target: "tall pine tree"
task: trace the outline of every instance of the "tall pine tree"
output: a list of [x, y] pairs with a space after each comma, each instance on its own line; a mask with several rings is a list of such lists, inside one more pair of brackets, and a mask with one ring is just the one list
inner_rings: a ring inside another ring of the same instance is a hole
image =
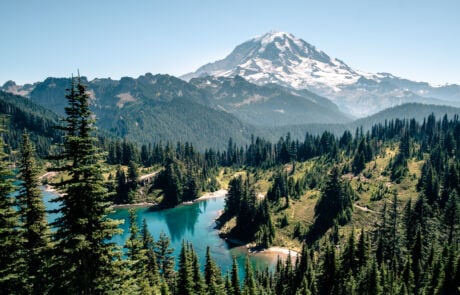
[[50, 243], [50, 233], [46, 218], [45, 208], [39, 186], [38, 172], [35, 161], [34, 156], [35, 151], [29, 138], [28, 134], [24, 131], [21, 150], [20, 175], [22, 182], [18, 197], [19, 203], [20, 213], [24, 230], [24, 251], [27, 268], [26, 273], [27, 282], [29, 294], [41, 294], [45, 293], [49, 279], [47, 269], [49, 265]]
[[0, 137], [0, 294], [10, 294], [21, 293], [21, 290], [24, 290], [23, 273], [22, 253], [21, 249], [22, 241], [19, 228], [19, 218], [17, 210], [14, 208], [15, 201], [11, 194], [14, 188], [12, 182], [12, 174], [8, 166], [8, 161], [6, 161], [6, 155], [4, 151], [4, 145], [2, 137]]
[[69, 174], [69, 179], [61, 183], [58, 188], [62, 196], [54, 201], [61, 203], [58, 212], [62, 215], [55, 220], [53, 225], [56, 229], [55, 236], [56, 244], [56, 285], [53, 292], [59, 293], [64, 292], [77, 294], [94, 294], [108, 289], [110, 284], [110, 276], [113, 265], [113, 252], [114, 244], [108, 241], [115, 234], [119, 232], [117, 228], [118, 223], [107, 217], [110, 212], [107, 189], [104, 184], [103, 171], [101, 163], [101, 154], [96, 146], [95, 128], [93, 115], [89, 108], [89, 97], [79, 77], [76, 82], [73, 80], [67, 95], [68, 105], [65, 109], [66, 115], [63, 128], [65, 133], [63, 150], [59, 156], [66, 165], [57, 169]]

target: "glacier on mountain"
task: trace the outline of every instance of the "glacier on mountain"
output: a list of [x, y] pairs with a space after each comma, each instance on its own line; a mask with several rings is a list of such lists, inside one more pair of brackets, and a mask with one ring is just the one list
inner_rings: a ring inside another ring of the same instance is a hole
[[440, 104], [460, 106], [460, 85], [450, 85], [439, 87], [434, 87], [427, 83], [412, 81], [394, 76], [388, 73], [379, 73], [375, 74], [353, 69], [338, 58], [331, 58], [326, 53], [305, 41], [296, 37], [292, 33], [272, 31], [263, 35], [255, 37], [239, 45], [224, 59], [204, 65], [194, 72], [180, 77], [185, 80], [201, 76], [231, 77], [240, 76], [252, 83], [260, 85], [273, 83], [299, 90], [306, 89], [317, 93], [330, 99], [344, 111], [356, 117], [362, 117], [370, 115], [386, 108], [409, 102], [414, 102]]

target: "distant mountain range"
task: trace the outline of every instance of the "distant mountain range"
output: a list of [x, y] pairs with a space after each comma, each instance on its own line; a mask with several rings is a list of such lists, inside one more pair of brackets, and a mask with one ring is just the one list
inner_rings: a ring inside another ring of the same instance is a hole
[[[405, 119], [414, 118], [419, 121], [427, 117], [432, 113], [439, 118], [446, 114], [451, 118], [456, 115], [460, 115], [460, 108], [412, 103], [390, 108], [368, 117], [345, 123], [331, 123], [327, 124], [313, 123], [273, 126], [256, 126], [242, 122], [232, 114], [206, 107], [198, 103], [172, 96], [168, 100], [167, 96], [163, 96], [158, 102], [153, 99], [145, 99], [127, 102], [122, 98], [113, 105], [103, 105], [96, 100], [92, 101], [92, 108], [97, 114], [97, 123], [102, 132], [102, 136], [121, 138], [140, 143], [188, 141], [202, 151], [206, 148], [225, 149], [230, 136], [236, 144], [246, 144], [250, 142], [251, 135], [260, 136], [272, 141], [276, 141], [287, 133], [291, 133], [291, 138], [303, 140], [306, 133], [317, 134], [327, 131], [340, 135], [347, 129], [352, 131], [362, 126], [364, 130], [369, 130], [372, 125], [395, 119]], [[4, 137], [9, 145], [14, 149], [18, 148], [22, 130], [28, 130], [36, 144], [41, 155], [46, 155], [52, 142], [59, 142], [62, 135], [52, 127], [61, 123], [58, 117], [50, 108], [63, 115], [62, 108], [66, 102], [63, 96], [53, 97], [52, 93], [64, 91], [70, 81], [66, 79], [47, 79], [48, 86], [40, 85], [43, 89], [34, 95], [41, 104], [46, 104], [48, 108], [36, 104], [32, 99], [0, 91], [0, 118], [8, 118], [2, 120], [6, 130]], [[173, 82], [185, 83], [170, 76]], [[126, 103], [121, 107], [122, 102]]]
[[273, 83], [294, 89], [306, 89], [332, 100], [344, 112], [357, 117], [364, 117], [375, 113], [386, 108], [410, 102], [444, 105], [460, 106], [460, 85], [449, 85], [436, 87], [424, 82], [416, 82], [394, 76], [387, 73], [381, 73], [373, 74], [353, 69], [341, 60], [333, 58], [305, 41], [285, 32], [270, 32], [265, 35], [253, 38], [239, 45], [224, 59], [204, 65], [194, 72], [180, 77], [187, 81], [193, 78], [206, 76], [223, 77], [231, 77], [240, 76], [253, 83], [260, 85]]
[[315, 123], [343, 123], [351, 121], [351, 117], [346, 115], [340, 111], [336, 105], [329, 100], [306, 90], [297, 90], [291, 89], [274, 84], [268, 84], [261, 86], [250, 83], [238, 75], [233, 78], [217, 77], [212, 77], [194, 78], [189, 82], [208, 95], [210, 104], [213, 108], [225, 111], [234, 115], [244, 122], [258, 126], [280, 126], [296, 124]]
[[[91, 106], [98, 119], [98, 126], [119, 137], [143, 143], [163, 141], [189, 141], [201, 148], [207, 147], [222, 148], [231, 136], [236, 143], [247, 142], [251, 134], [259, 134], [259, 127], [271, 127], [313, 123], [344, 123], [352, 121], [351, 117], [341, 112], [333, 102], [306, 90], [296, 90], [273, 84], [260, 86], [250, 83], [238, 76], [231, 78], [196, 78], [189, 82], [167, 75], [153, 75], [148, 73], [137, 78], [125, 77], [119, 80], [105, 79], [96, 79], [89, 81], [82, 76], [83, 83], [88, 86], [88, 93], [91, 99]], [[35, 103], [51, 110], [60, 115], [64, 115], [64, 109], [66, 105], [65, 92], [70, 84], [70, 78], [49, 78], [31, 85], [18, 86], [10, 80], [0, 90], [25, 96]]]
[[[222, 148], [231, 136], [237, 144], [246, 141], [256, 129], [239, 121], [235, 116], [209, 107], [210, 103], [205, 93], [194, 86], [172, 76], [147, 74], [136, 79], [126, 77], [119, 80], [103, 79], [96, 79], [89, 81], [83, 77], [82, 82], [87, 85], [92, 110], [96, 114], [98, 127], [108, 131], [115, 136], [142, 143], [173, 141], [192, 142], [199, 148], [217, 147]], [[33, 102], [49, 109], [62, 116], [67, 102], [65, 98], [66, 89], [70, 84], [70, 78], [48, 78], [44, 81], [35, 83], [32, 88], [28, 86], [29, 92], [24, 94]], [[18, 91], [23, 91], [21, 87], [17, 87]], [[10, 88], [13, 83], [9, 83]]]
[[[427, 116], [431, 111], [439, 113], [458, 114], [458, 108], [433, 106], [438, 105], [460, 106], [460, 86], [452, 85], [437, 87], [396, 77], [390, 74], [371, 74], [355, 70], [339, 59], [332, 58], [314, 46], [288, 33], [271, 32], [259, 37], [254, 38], [239, 45], [224, 59], [204, 66], [180, 79], [169, 75], [153, 75], [148, 73], [137, 78], [124, 77], [119, 80], [100, 78], [89, 81], [82, 76], [83, 83], [87, 85], [93, 111], [98, 119], [97, 126], [115, 136], [142, 143], [165, 141], [189, 141], [199, 148], [224, 148], [230, 136], [237, 145], [248, 142], [252, 134], [275, 140], [289, 131], [302, 137], [308, 131], [314, 133], [330, 130], [341, 131], [354, 128], [360, 124], [367, 126], [372, 122], [381, 122], [387, 119]], [[32, 84], [18, 85], [12, 81], [6, 82], [0, 89], [9, 101], [4, 105], [9, 105], [15, 96], [19, 101], [37, 104], [62, 116], [66, 105], [65, 90], [70, 86], [70, 78], [49, 78]], [[36, 111], [26, 111], [34, 115]]]

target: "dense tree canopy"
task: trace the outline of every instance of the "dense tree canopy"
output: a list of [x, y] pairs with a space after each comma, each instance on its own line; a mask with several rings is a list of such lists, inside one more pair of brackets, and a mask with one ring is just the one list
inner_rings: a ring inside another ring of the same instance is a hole
[[[59, 216], [49, 230], [40, 193], [35, 150], [25, 132], [18, 159], [20, 179], [17, 198], [13, 194], [12, 175], [9, 163], [15, 147], [12, 140], [6, 150], [10, 159], [6, 158], [3, 143], [0, 138], [0, 290], [2, 294], [227, 294], [235, 295], [250, 294], [460, 294], [460, 123], [458, 117], [437, 119], [432, 115], [419, 124], [414, 120], [394, 120], [375, 125], [366, 133], [359, 127], [353, 136], [349, 130], [338, 138], [328, 131], [318, 135], [306, 134], [304, 141], [293, 140], [289, 133], [274, 144], [255, 136], [247, 146], [237, 146], [231, 138], [225, 151], [209, 149], [200, 154], [190, 143], [154, 143], [139, 147], [134, 143], [123, 140], [102, 141], [95, 133], [93, 116], [88, 107], [89, 97], [80, 79], [74, 79], [68, 90], [66, 116], [58, 134], [64, 134], [63, 145], [50, 150], [57, 152], [55, 171], [61, 172]], [[222, 168], [238, 173], [228, 175], [228, 194], [221, 222], [234, 222], [235, 226], [225, 236], [245, 241], [262, 248], [280, 244], [279, 233], [287, 230], [295, 202], [306, 200], [306, 193], [315, 202], [312, 224], [298, 224], [291, 236], [302, 248], [299, 255], [289, 254], [285, 260], [279, 259], [274, 270], [254, 268], [246, 259], [244, 278], [239, 276], [236, 258], [229, 273], [224, 273], [213, 259], [210, 249], [206, 251], [205, 262], [201, 267], [194, 246], [184, 241], [176, 262], [167, 235], [163, 233], [155, 240], [144, 221], [140, 225], [134, 209], [130, 211], [128, 237], [122, 251], [109, 241], [118, 232], [117, 223], [110, 219], [110, 201], [128, 204], [141, 185], [138, 181], [138, 167], [159, 166], [158, 176], [151, 189], [161, 189], [164, 207], [172, 207], [184, 201], [194, 200], [200, 192], [216, 190], [219, 186], [216, 179]], [[356, 228], [354, 206], [364, 188], [361, 182], [372, 181], [372, 169], [381, 169], [381, 176], [388, 176], [389, 185], [376, 186], [376, 191], [368, 194], [371, 202], [380, 204], [371, 213], [373, 224], [360, 224], [363, 228]], [[106, 164], [116, 167], [114, 196], [110, 195], [104, 174]], [[413, 198], [409, 198], [393, 187], [417, 183]], [[264, 173], [271, 176], [265, 178], [267, 196], [258, 195], [257, 178]], [[377, 156], [392, 152], [392, 159], [383, 167], [375, 168]], [[36, 112], [27, 113], [23, 107], [10, 113], [15, 116], [38, 116]], [[307, 159], [311, 165], [301, 173], [295, 172]], [[421, 168], [412, 175], [407, 172], [415, 162]], [[43, 145], [38, 145], [38, 156], [43, 156]], [[98, 146], [108, 151], [105, 159]], [[272, 216], [283, 216], [273, 223]], [[48, 127], [46, 120], [40, 123]]]

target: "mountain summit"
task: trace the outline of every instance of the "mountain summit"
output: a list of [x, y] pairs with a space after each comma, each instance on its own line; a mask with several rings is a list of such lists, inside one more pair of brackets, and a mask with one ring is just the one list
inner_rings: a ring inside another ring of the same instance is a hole
[[180, 77], [187, 81], [193, 78], [206, 76], [227, 77], [240, 76], [253, 83], [260, 85], [275, 83], [295, 89], [307, 89], [330, 99], [340, 107], [345, 112], [358, 117], [367, 116], [389, 107], [411, 102], [425, 103], [460, 106], [460, 86], [454, 85], [435, 87], [423, 82], [415, 82], [386, 73], [371, 74], [353, 69], [339, 59], [331, 57], [313, 45], [286, 32], [272, 31], [261, 36], [255, 37], [239, 45], [224, 59], [204, 65], [194, 72]]
[[224, 59], [200, 67], [196, 72], [185, 75], [181, 78], [188, 80], [194, 77], [207, 75], [228, 77], [238, 75], [253, 83], [259, 84], [275, 83], [299, 89], [314, 88], [327, 88], [338, 91], [337, 86], [355, 83], [361, 76], [340, 60], [330, 57], [325, 53], [307, 42], [294, 36], [292, 33], [272, 31], [263, 35], [251, 39], [239, 45]]

